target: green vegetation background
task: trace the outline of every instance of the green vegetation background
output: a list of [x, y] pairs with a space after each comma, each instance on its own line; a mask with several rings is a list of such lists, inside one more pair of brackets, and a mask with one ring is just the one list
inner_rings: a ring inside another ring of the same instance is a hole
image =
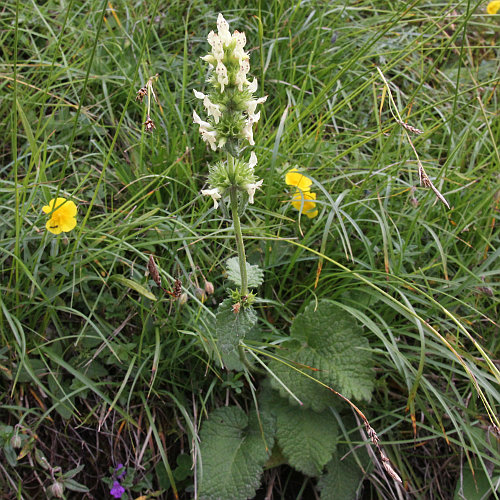
[[[458, 483], [471, 472], [488, 487], [500, 467], [500, 454], [492, 422], [498, 414], [499, 220], [498, 17], [485, 15], [486, 1], [298, 1], [240, 2], [83, 0], [7, 2], [0, 9], [0, 351], [1, 436], [0, 484], [5, 498], [37, 498], [51, 484], [50, 473], [57, 465], [65, 472], [84, 464], [74, 479], [88, 487], [94, 499], [109, 496], [110, 468], [126, 463], [136, 496], [154, 491], [173, 499], [172, 478], [182, 498], [192, 496], [193, 474], [185, 455], [197, 456], [199, 427], [210, 411], [230, 401], [245, 406], [252, 400], [247, 380], [220, 369], [212, 358], [206, 320], [226, 295], [223, 262], [235, 252], [230, 227], [199, 192], [205, 186], [208, 164], [218, 157], [206, 147], [192, 122], [192, 109], [200, 110], [191, 90], [202, 90], [207, 71], [200, 58], [207, 50], [206, 37], [221, 10], [233, 29], [246, 31], [252, 72], [259, 80], [259, 95], [269, 95], [255, 133], [258, 174], [265, 184], [243, 220], [248, 257], [266, 271], [258, 309], [264, 336], [253, 345], [263, 351], [284, 342], [292, 318], [313, 299], [335, 299], [360, 312], [376, 363], [376, 391], [368, 413], [394, 463], [416, 498], [452, 498]], [[300, 218], [291, 205], [283, 173], [296, 164], [315, 180], [319, 213], [315, 219]], [[77, 229], [60, 238], [47, 233], [41, 207], [57, 195], [73, 199], [79, 208]], [[448, 211], [428, 189], [420, 188], [415, 153], [389, 107], [389, 99], [377, 66], [387, 81], [403, 121], [425, 132], [410, 136], [426, 171], [452, 207]], [[315, 488], [314, 481], [283, 467], [274, 486], [275, 498], [298, 498]], [[166, 297], [145, 274], [149, 254], [154, 254], [165, 286], [170, 289], [178, 276], [190, 298], [184, 307]], [[136, 92], [154, 73], [160, 106], [153, 105], [154, 134], [144, 133], [145, 108], [134, 100]], [[391, 498], [375, 472], [365, 481], [365, 498]], [[216, 293], [201, 301], [205, 279], [213, 283]], [[22, 449], [12, 449], [12, 436], [20, 434]], [[41, 465], [40, 452], [49, 460], [50, 470]]]

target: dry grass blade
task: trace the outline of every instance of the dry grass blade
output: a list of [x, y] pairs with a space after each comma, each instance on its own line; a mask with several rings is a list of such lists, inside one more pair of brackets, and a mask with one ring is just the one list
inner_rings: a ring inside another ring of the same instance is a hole
[[435, 194], [440, 201], [449, 209], [451, 209], [447, 201], [437, 188], [434, 185], [426, 173], [422, 165], [419, 160], [419, 165], [418, 169], [420, 181], [421, 185], [430, 188]]

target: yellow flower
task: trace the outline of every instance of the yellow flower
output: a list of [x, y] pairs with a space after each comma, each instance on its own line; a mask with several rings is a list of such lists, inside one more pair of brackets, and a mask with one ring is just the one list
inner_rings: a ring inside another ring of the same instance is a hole
[[487, 7], [487, 13], [493, 15], [497, 14], [497, 13], [500, 9], [500, 1], [496, 0], [489, 2], [489, 3]]
[[297, 187], [299, 189], [306, 192], [310, 190], [310, 186], [312, 185], [312, 181], [308, 178], [302, 174], [298, 172], [299, 171], [295, 168], [286, 173], [285, 180], [286, 184]]
[[68, 201], [64, 198], [59, 197], [51, 200], [48, 205], [42, 207], [43, 212], [50, 215], [50, 219], [46, 222], [46, 227], [48, 231], [54, 234], [59, 234], [62, 232], [68, 232], [75, 228], [76, 222], [77, 207], [73, 201]]
[[317, 202], [310, 200], [316, 200], [316, 193], [308, 191], [304, 192], [299, 190], [297, 190], [293, 196], [292, 201], [292, 206], [299, 211], [302, 211], [308, 218], [312, 218], [318, 216], [318, 211], [315, 207]]

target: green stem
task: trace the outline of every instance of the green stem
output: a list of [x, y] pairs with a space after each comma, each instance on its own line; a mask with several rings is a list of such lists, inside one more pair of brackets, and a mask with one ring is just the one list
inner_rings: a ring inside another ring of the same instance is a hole
[[[244, 296], [248, 295], [248, 284], [246, 264], [246, 257], [241, 228], [240, 220], [238, 212], [238, 198], [237, 187], [233, 185], [230, 189], [230, 203], [234, 229], [237, 249], [239, 262], [241, 281], [241, 295]], [[234, 158], [228, 153], [228, 172], [230, 178], [234, 176]]]

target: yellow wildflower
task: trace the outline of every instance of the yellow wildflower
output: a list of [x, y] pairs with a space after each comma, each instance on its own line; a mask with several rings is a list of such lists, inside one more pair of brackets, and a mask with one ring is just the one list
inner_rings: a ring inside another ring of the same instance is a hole
[[489, 3], [487, 7], [487, 13], [493, 15], [497, 14], [497, 13], [500, 9], [500, 1], [496, 0], [489, 2]]
[[292, 198], [292, 206], [299, 211], [302, 211], [308, 218], [312, 218], [318, 216], [318, 211], [315, 207], [317, 202], [311, 200], [316, 200], [316, 193], [308, 191], [304, 192], [299, 190], [297, 190]]
[[302, 174], [295, 168], [287, 172], [285, 178], [285, 182], [289, 185], [294, 186], [303, 191], [309, 191], [312, 184], [312, 181], [307, 177]]
[[59, 234], [62, 232], [68, 232], [75, 228], [76, 222], [77, 207], [73, 201], [68, 201], [64, 198], [59, 197], [51, 200], [48, 205], [42, 207], [43, 212], [50, 215], [50, 219], [46, 222], [46, 227], [48, 231], [54, 234]]

